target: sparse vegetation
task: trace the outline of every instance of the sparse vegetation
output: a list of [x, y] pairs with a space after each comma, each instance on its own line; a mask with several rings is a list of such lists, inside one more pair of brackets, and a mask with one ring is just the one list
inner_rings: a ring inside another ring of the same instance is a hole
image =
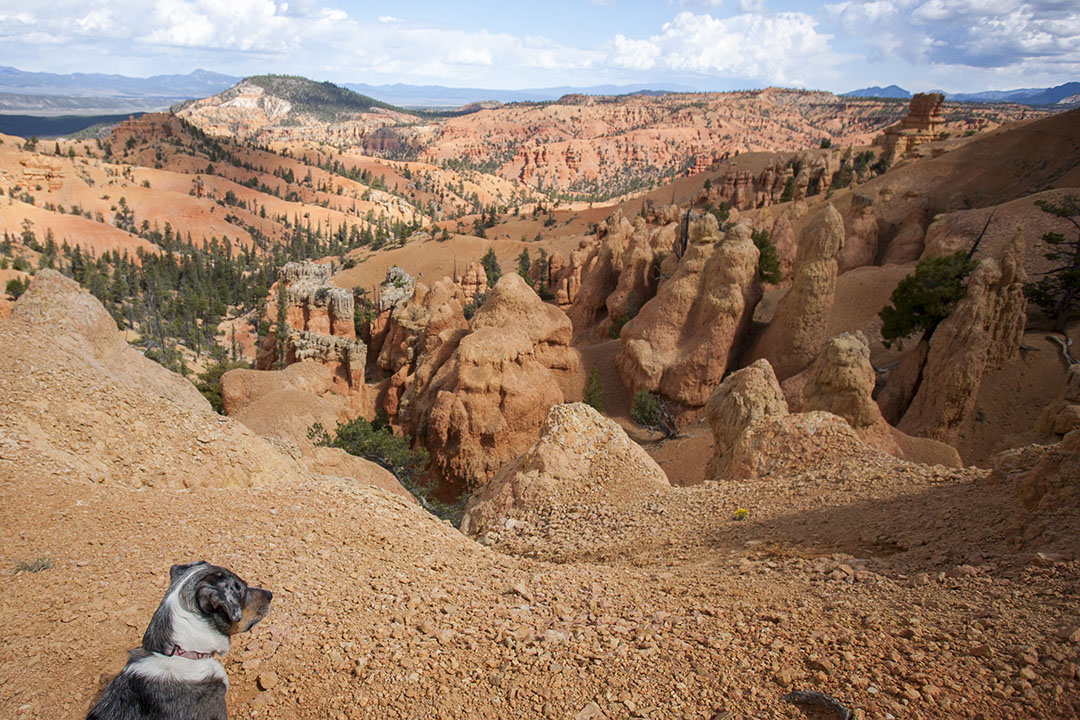
[[634, 392], [630, 413], [631, 419], [635, 422], [650, 430], [664, 433], [668, 437], [674, 437], [678, 434], [673, 419], [667, 409], [663, 400], [657, 395], [645, 388]]
[[15, 574], [26, 573], [38, 573], [53, 568], [54, 564], [53, 560], [47, 556], [40, 556], [30, 561], [21, 560], [16, 562], [14, 570]]
[[24, 293], [28, 286], [19, 277], [10, 279], [6, 284], [5, 289], [6, 294], [14, 300], [16, 300]]
[[1050, 319], [1052, 328], [1058, 332], [1064, 332], [1067, 323], [1074, 316], [1076, 308], [1080, 301], [1080, 198], [1073, 194], [1064, 197], [1060, 204], [1041, 199], [1034, 202], [1042, 211], [1057, 217], [1071, 224], [1077, 232], [1071, 239], [1058, 232], [1048, 232], [1042, 235], [1042, 240], [1050, 247], [1043, 255], [1048, 260], [1056, 264], [1054, 268], [1044, 272], [1039, 280], [1025, 285], [1025, 295], [1045, 312]]

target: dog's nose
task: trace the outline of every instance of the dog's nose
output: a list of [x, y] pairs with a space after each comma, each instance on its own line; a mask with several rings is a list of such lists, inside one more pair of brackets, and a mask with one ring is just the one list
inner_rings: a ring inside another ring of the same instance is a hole
[[271, 601], [273, 596], [272, 592], [268, 590], [265, 590], [267, 591], [263, 591], [266, 593], [267, 601]]

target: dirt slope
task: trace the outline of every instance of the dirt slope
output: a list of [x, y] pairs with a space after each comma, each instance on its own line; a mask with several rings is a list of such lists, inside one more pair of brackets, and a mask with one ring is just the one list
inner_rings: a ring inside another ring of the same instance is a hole
[[[156, 471], [145, 457], [159, 453], [181, 469], [227, 470], [234, 457], [192, 423], [173, 420], [182, 410], [167, 394], [151, 399], [137, 381], [101, 381], [102, 371], [70, 349], [74, 334], [57, 338], [7, 319], [0, 322], [0, 399], [0, 636], [0, 718], [81, 718], [104, 680], [119, 668], [162, 595], [170, 563], [204, 558], [223, 564], [276, 593], [270, 616], [249, 636], [239, 638], [227, 660], [233, 717], [308, 718], [801, 718], [778, 698], [792, 688], [819, 689], [841, 698], [867, 718], [1076, 718], [1080, 648], [1075, 594], [1080, 586], [1075, 506], [1026, 513], [1005, 483], [988, 482], [985, 472], [918, 467], [850, 446], [815, 468], [783, 456], [777, 471], [764, 479], [617, 497], [589, 505], [556, 507], [475, 543], [402, 499], [351, 481], [318, 477], [284, 466], [252, 487], [143, 488]], [[76, 450], [88, 464], [118, 448], [132, 457], [125, 482], [101, 482], [83, 465], [62, 466], [42, 457], [37, 443]], [[40, 424], [32, 441], [24, 435], [32, 420], [90, 403], [101, 410], [66, 423]], [[131, 432], [107, 420], [112, 413], [136, 411], [154, 432]], [[14, 573], [17, 564], [49, 556], [51, 569]], [[747, 508], [748, 520], [734, 520], [736, 508]]]

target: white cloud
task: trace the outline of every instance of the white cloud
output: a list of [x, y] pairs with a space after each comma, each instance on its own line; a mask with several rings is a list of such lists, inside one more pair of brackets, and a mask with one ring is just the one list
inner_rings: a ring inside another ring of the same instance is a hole
[[1021, 79], [1024, 73], [1070, 75], [1080, 74], [1080, 8], [1074, 0], [875, 0], [871, 2], [846, 1], [824, 6], [825, 13], [847, 33], [874, 49], [877, 58], [898, 60], [916, 66], [934, 69], [982, 69]]
[[805, 13], [746, 13], [725, 18], [683, 11], [662, 27], [660, 33], [643, 40], [628, 39], [620, 35], [614, 38], [608, 61], [617, 66], [637, 70], [660, 69], [726, 77], [755, 79], [767, 83], [804, 86], [821, 86], [820, 80], [843, 58], [831, 49], [830, 36], [817, 31], [817, 20]]

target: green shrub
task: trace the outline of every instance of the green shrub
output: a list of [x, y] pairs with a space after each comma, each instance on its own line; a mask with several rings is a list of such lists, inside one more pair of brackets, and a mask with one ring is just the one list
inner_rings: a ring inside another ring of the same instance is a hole
[[6, 284], [5, 290], [6, 294], [12, 297], [12, 299], [16, 300], [24, 293], [27, 288], [28, 284], [25, 284], [20, 278], [16, 277], [9, 280]]
[[350, 454], [364, 458], [390, 471], [406, 489], [415, 496], [428, 511], [442, 519], [450, 520], [456, 527], [460, 522], [467, 496], [463, 496], [452, 504], [444, 503], [433, 496], [434, 486], [423, 481], [422, 476], [428, 461], [428, 453], [424, 448], [412, 449], [407, 438], [394, 435], [384, 414], [380, 411], [373, 422], [358, 418], [345, 423], [339, 423], [332, 437], [319, 422], [308, 429], [308, 437], [318, 445], [341, 448]]
[[794, 200], [795, 182], [795, 178], [794, 175], [787, 179], [782, 194], [780, 198], [780, 202], [788, 202]]
[[643, 426], [656, 429], [660, 428], [663, 422], [663, 412], [660, 399], [653, 393], [645, 389], [641, 389], [634, 393], [630, 413], [631, 419]]
[[600, 412], [604, 412], [604, 399], [598, 370], [594, 369], [589, 375], [584, 389], [583, 402]]
[[890, 304], [881, 310], [879, 314], [883, 322], [882, 335], [886, 348], [921, 329], [927, 339], [940, 322], [950, 314], [955, 305], [966, 293], [965, 279], [978, 264], [963, 251], [944, 257], [929, 257], [919, 262], [914, 273], [901, 280], [890, 297]]
[[481, 259], [481, 264], [484, 268], [487, 278], [487, 284], [489, 288], [493, 287], [501, 276], [502, 272], [493, 248], [490, 248]]

